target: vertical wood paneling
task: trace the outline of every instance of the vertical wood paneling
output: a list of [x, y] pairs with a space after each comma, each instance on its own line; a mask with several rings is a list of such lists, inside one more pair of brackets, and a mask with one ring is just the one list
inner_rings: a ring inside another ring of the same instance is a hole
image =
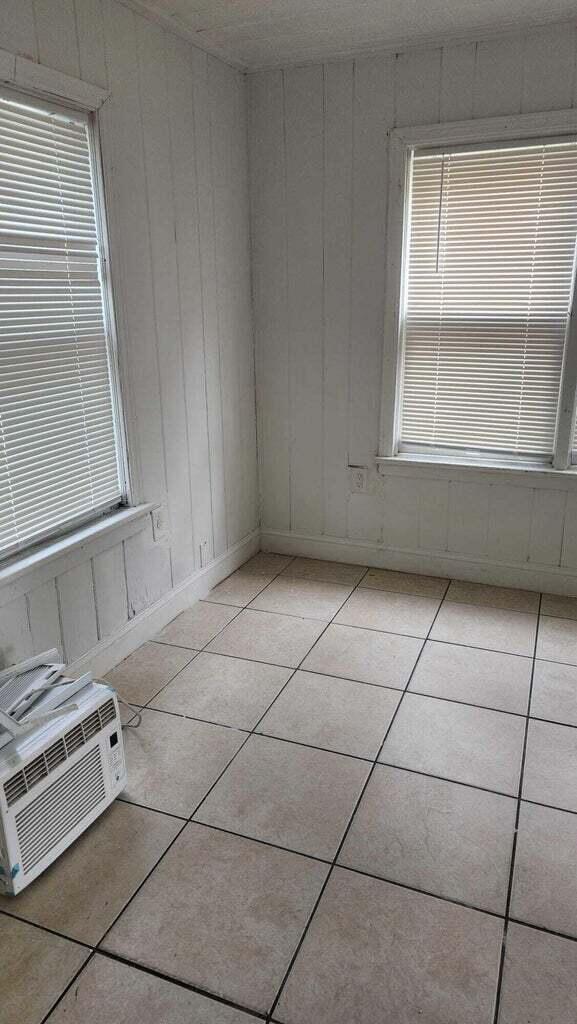
[[34, 12], [38, 43], [38, 58], [39, 62], [69, 75], [78, 77], [80, 72], [74, 8], [74, 0], [34, 0]]
[[171, 585], [170, 566], [167, 549], [164, 544], [154, 542], [151, 526], [149, 524], [146, 529], [124, 541], [124, 548], [129, 619], [133, 617], [157, 601], [169, 590]]
[[383, 340], [386, 216], [388, 173], [386, 131], [394, 123], [395, 59], [389, 56], [360, 58], [355, 65], [354, 101], [353, 178], [352, 210], [353, 214], [351, 249], [352, 271], [351, 324], [349, 358], [349, 462], [353, 465], [369, 465], [377, 450], [379, 425]]
[[175, 224], [171, 174], [168, 105], [164, 59], [164, 34], [162, 29], [151, 22], [138, 18], [137, 23], [137, 48], [143, 146], [154, 304], [153, 309], [163, 422], [164, 456], [172, 547], [173, 580], [176, 585], [192, 572], [194, 565], [190, 479], [188, 463], [188, 444], [178, 296], [178, 278]]
[[58, 577], [57, 582], [62, 624], [62, 636], [66, 660], [70, 662], [87, 652], [97, 643], [98, 637], [94, 589], [91, 563], [88, 561], [72, 568]]
[[29, 619], [32, 636], [34, 653], [40, 653], [56, 647], [62, 657], [63, 650], [57, 589], [54, 580], [49, 580], [32, 590], [27, 596]]
[[32, 655], [33, 651], [32, 639], [29, 622], [26, 598], [21, 597], [3, 606], [0, 610], [0, 668], [7, 667]]
[[439, 121], [441, 65], [441, 49], [409, 51], [398, 55], [396, 86], [396, 124], [404, 126], [435, 123]]
[[421, 496], [421, 482], [416, 479], [397, 476], [385, 478], [384, 486], [383, 527], [383, 540], [385, 545], [397, 548], [405, 548], [416, 549], [419, 543], [419, 520]]
[[284, 85], [282, 71], [251, 76], [249, 81], [251, 146], [250, 153], [253, 287], [257, 365], [257, 393], [261, 510], [263, 525], [285, 530], [290, 528], [290, 460], [289, 369], [287, 309], [286, 208], [286, 184], [284, 118]]
[[210, 454], [214, 555], [218, 557], [226, 548], [227, 527], [226, 522], [226, 492], [224, 462], [224, 446], [222, 417], [223, 401], [221, 390], [220, 345], [217, 296], [218, 292], [214, 224], [213, 175], [211, 141], [211, 110], [207, 55], [193, 49], [192, 54], [196, 168], [198, 193], [205, 355], [205, 365]]
[[473, 91], [476, 51], [476, 47], [473, 43], [445, 47], [442, 52], [440, 110], [440, 122], [466, 120], [472, 118], [473, 104]]
[[37, 43], [34, 19], [34, 9], [33, 0], [3, 0], [0, 4], [0, 32], [1, 48], [21, 56], [35, 60], [37, 56]]
[[290, 399], [291, 431], [291, 526], [299, 532], [320, 533], [322, 529], [323, 437], [322, 380], [323, 356], [323, 251], [322, 228], [323, 192], [323, 67], [316, 66], [285, 71], [285, 109], [287, 204], [287, 256]]
[[122, 627], [128, 619], [127, 589], [125, 574], [123, 545], [120, 543], [109, 550], [100, 554], [93, 559], [93, 573], [98, 633], [99, 640], [109, 636]]
[[382, 498], [368, 494], [355, 494], [350, 495], [348, 506], [348, 536], [353, 540], [361, 540], [382, 543], [383, 539], [383, 507]]
[[254, 361], [252, 314], [250, 298], [250, 272], [246, 100], [242, 75], [212, 58], [209, 62], [209, 77], [211, 101], [211, 144], [213, 173], [214, 219], [220, 342], [223, 434], [227, 511], [227, 542], [230, 546], [245, 535], [254, 519], [254, 492], [256, 487]]
[[104, 30], [102, 16], [102, 0], [74, 0], [75, 4], [76, 24], [78, 41], [80, 76], [84, 80], [104, 88], [107, 88], [107, 80], [104, 45]]
[[166, 34], [166, 57], [172, 175], [172, 185], [174, 193], [175, 227], [178, 273], [178, 299], [181, 324], [190, 482], [193, 499], [193, 535], [195, 543], [195, 564], [200, 567], [200, 550], [203, 545], [209, 559], [213, 557], [212, 508], [205, 375], [203, 308], [202, 304], [194, 125], [190, 49], [187, 44]]
[[528, 557], [530, 562], [548, 565], [559, 565], [561, 558], [561, 552], [563, 540], [563, 530], [567, 500], [566, 492], [551, 490], [535, 490], [534, 494]]
[[505, 485], [491, 485], [489, 493], [488, 556], [496, 561], [513, 562], [523, 562], [527, 560], [531, 527], [531, 520], [533, 501], [533, 492], [524, 487]]
[[323, 261], [324, 272], [323, 375], [323, 457], [324, 491], [323, 532], [335, 536], [345, 536], [347, 520], [348, 473], [346, 456], [348, 440], [348, 361], [351, 321], [351, 258], [353, 105], [354, 67], [352, 62], [326, 64], [324, 71], [324, 100], [325, 116], [324, 165], [325, 173], [323, 223], [324, 246]]
[[489, 487], [485, 484], [451, 481], [449, 489], [449, 517], [448, 550], [455, 553], [485, 557], [487, 551], [489, 501]]
[[445, 480], [421, 480], [419, 496], [419, 548], [431, 551], [446, 551], [448, 546], [449, 498], [449, 482]]
[[522, 106], [523, 112], [543, 111], [570, 108], [572, 103], [572, 91], [575, 60], [575, 47], [576, 31], [573, 25], [560, 25], [528, 32], [525, 43]]
[[577, 568], [577, 494], [568, 494], [566, 504], [561, 559], [561, 565], [574, 568]]
[[158, 363], [156, 344], [146, 186], [143, 161], [143, 150], [136, 42], [136, 26], [133, 12], [111, 0], [104, 0], [106, 53], [111, 97], [105, 106], [106, 152], [112, 164], [109, 177], [114, 189], [113, 208], [122, 212], [121, 218], [109, 217], [113, 248], [113, 264], [116, 268], [115, 290], [120, 292], [124, 329], [119, 345], [124, 356], [125, 382], [130, 381], [131, 415], [129, 426], [129, 439], [138, 455], [141, 478], [141, 492], [136, 498], [166, 502], [166, 486]]
[[524, 41], [522, 37], [503, 37], [480, 42], [477, 47], [477, 54], [474, 90], [474, 116], [479, 117], [486, 117], [517, 113], [521, 110], [521, 97], [523, 85], [523, 63]]

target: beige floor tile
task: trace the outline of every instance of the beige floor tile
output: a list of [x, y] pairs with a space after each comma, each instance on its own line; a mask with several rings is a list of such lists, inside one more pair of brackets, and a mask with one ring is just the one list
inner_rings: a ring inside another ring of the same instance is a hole
[[531, 713], [533, 717], [546, 719], [570, 725], [577, 726], [577, 667], [536, 660], [535, 664], [531, 704]]
[[144, 705], [160, 690], [186, 665], [194, 658], [196, 652], [192, 650], [152, 643], [146, 643], [103, 677], [115, 688], [124, 700], [137, 705]]
[[526, 714], [530, 689], [532, 665], [531, 659], [492, 651], [488, 651], [433, 641], [427, 641], [408, 688], [413, 691], [504, 711]]
[[208, 646], [208, 651], [289, 667], [297, 667], [325, 627], [323, 623], [312, 620], [246, 609]]
[[339, 863], [353, 868], [479, 908], [501, 914], [505, 913], [517, 802], [513, 799], [414, 773], [378, 765], [363, 796], [339, 857]]
[[526, 656], [533, 657], [537, 616], [532, 614], [480, 606], [445, 602], [441, 608], [431, 631], [431, 639]]
[[301, 856], [192, 823], [185, 830], [123, 914], [105, 941], [105, 947], [127, 958], [257, 1011], [268, 1011], [317, 898], [328, 870], [326, 865]]
[[449, 583], [447, 579], [382, 569], [370, 569], [362, 581], [362, 587], [432, 598], [443, 598]]
[[511, 916], [525, 922], [577, 937], [577, 875], [576, 864], [577, 834], [577, 815], [522, 802], [519, 824], [512, 894]]
[[144, 709], [141, 727], [129, 731], [125, 741], [128, 782], [122, 798], [148, 807], [188, 818], [245, 740], [247, 734], [236, 729], [199, 722], [169, 714]]
[[552, 594], [542, 594], [541, 614], [549, 616], [570, 619], [577, 619], [577, 597], [556, 595]]
[[400, 692], [362, 683], [306, 672], [297, 672], [261, 722], [259, 732], [359, 757], [375, 758], [401, 696]]
[[138, 969], [97, 954], [82, 972], [79, 978], [50, 1017], [47, 1024], [138, 1024], [255, 1024], [255, 1017]]
[[196, 648], [203, 647], [219, 633], [238, 613], [238, 608], [205, 601], [198, 601], [194, 606], [186, 610], [178, 616], [155, 638], [158, 642], [177, 645], [181, 647]]
[[422, 646], [422, 641], [415, 638], [346, 626], [331, 624], [303, 662], [302, 669], [400, 689], [405, 688]]
[[303, 943], [274, 1017], [284, 1024], [389, 1024], [490, 1024], [496, 989], [503, 925], [497, 918], [337, 868], [331, 877]]
[[290, 677], [291, 669], [236, 658], [201, 652], [151, 703], [152, 707], [217, 723], [250, 730], [254, 727]]
[[0, 919], [0, 940], [2, 980], [0, 1000], [0, 1021], [4, 1024], [40, 1024], [89, 955], [89, 950], [58, 936], [50, 934], [23, 922], [1, 914]]
[[231, 606], [243, 607], [249, 604], [275, 577], [271, 574], [259, 574], [251, 572], [246, 572], [241, 569], [236, 571], [210, 591], [206, 599], [207, 602], [218, 603]]
[[297, 557], [283, 570], [282, 575], [286, 576], [318, 580], [324, 580], [328, 582], [347, 584], [353, 586], [360, 582], [366, 571], [365, 567], [344, 563], [314, 559], [301, 558]]
[[335, 623], [426, 638], [441, 601], [436, 599], [363, 588], [359, 588], [351, 596], [335, 618]]
[[521, 925], [511, 923], [508, 928], [503, 979], [500, 1004], [499, 1024], [574, 1024], [577, 1017], [577, 943]]
[[385, 763], [512, 795], [517, 795], [525, 726], [524, 720], [520, 717], [409, 693], [403, 699], [378, 760]]
[[540, 721], [530, 721], [528, 733], [523, 785], [523, 798], [577, 812], [577, 728]]
[[450, 585], [446, 597], [447, 601], [490, 607], [512, 611], [537, 613], [539, 607], [539, 593], [530, 591], [488, 585], [478, 583], [453, 580]]
[[183, 824], [180, 820], [122, 802], [117, 801], [42, 875], [16, 898], [0, 897], [0, 909], [6, 908], [18, 916], [88, 944], [96, 944], [166, 849]]
[[274, 553], [260, 551], [240, 567], [243, 572], [249, 572], [261, 575], [276, 575], [283, 571], [293, 560], [292, 556], [287, 556]]
[[550, 661], [577, 665], [577, 620], [552, 617], [541, 615], [540, 620], [536, 654], [537, 658]]
[[368, 762], [257, 735], [250, 738], [243, 749], [207, 798], [195, 816], [196, 820], [313, 856], [332, 860], [370, 769]]
[[278, 577], [254, 599], [250, 607], [257, 610], [286, 614], [328, 622], [337, 612], [351, 592], [352, 587], [323, 581], [297, 578]]

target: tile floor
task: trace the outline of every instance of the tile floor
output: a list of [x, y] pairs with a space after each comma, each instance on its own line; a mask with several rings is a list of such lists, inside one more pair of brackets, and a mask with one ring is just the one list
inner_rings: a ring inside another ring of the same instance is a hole
[[141, 728], [125, 732], [130, 782], [121, 799], [39, 880], [15, 900], [0, 899], [0, 942], [3, 976], [0, 1024], [247, 1024], [258, 1019], [285, 1024], [569, 1024], [577, 1022], [577, 599], [283, 556], [259, 554], [107, 675], [123, 697], [144, 709]]

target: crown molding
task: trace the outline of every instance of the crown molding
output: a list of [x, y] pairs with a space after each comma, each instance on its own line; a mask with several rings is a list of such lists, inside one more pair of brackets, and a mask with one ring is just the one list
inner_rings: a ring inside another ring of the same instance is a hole
[[234, 69], [243, 72], [248, 70], [244, 64], [224, 55], [215, 48], [203, 44], [202, 34], [188, 28], [178, 17], [160, 12], [152, 11], [139, 0], [117, 0], [121, 4], [147, 20], [160, 25], [172, 34], [188, 42], [197, 49], [214, 57]]

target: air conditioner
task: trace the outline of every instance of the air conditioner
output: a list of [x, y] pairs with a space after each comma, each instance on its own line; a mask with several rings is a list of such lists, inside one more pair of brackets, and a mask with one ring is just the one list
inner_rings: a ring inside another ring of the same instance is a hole
[[38, 727], [14, 738], [0, 749], [0, 893], [16, 895], [46, 869], [102, 812], [122, 790], [126, 782], [126, 774], [120, 717], [116, 695], [108, 686], [90, 681], [74, 697], [74, 704]]

